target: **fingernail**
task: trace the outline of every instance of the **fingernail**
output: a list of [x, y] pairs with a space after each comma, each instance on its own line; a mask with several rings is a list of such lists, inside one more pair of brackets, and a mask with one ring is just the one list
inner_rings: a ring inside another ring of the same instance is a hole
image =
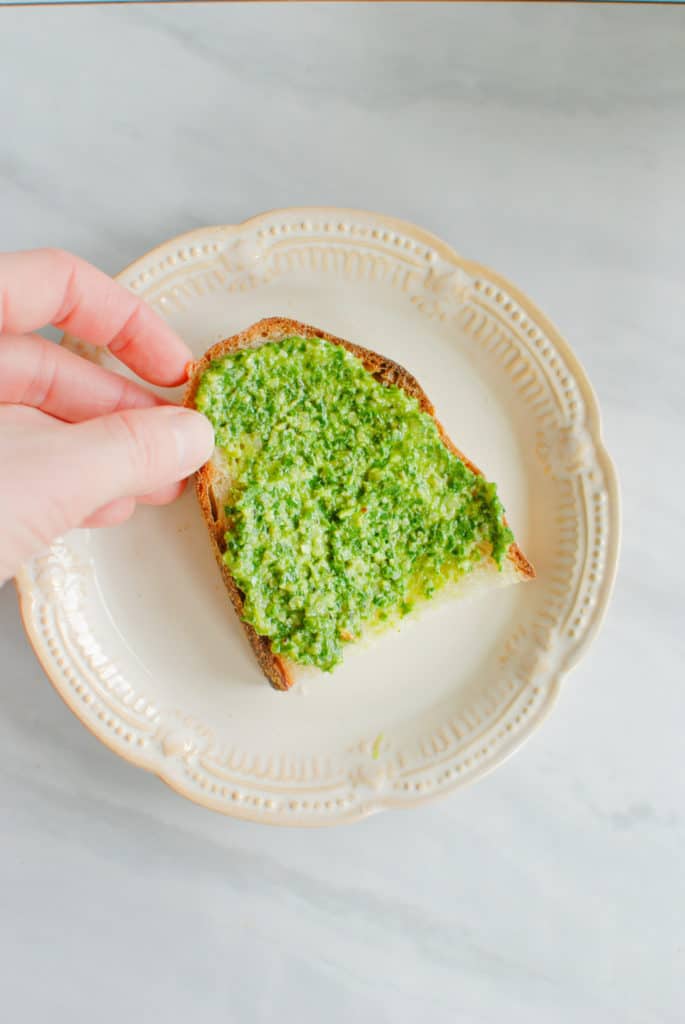
[[193, 410], [180, 408], [173, 411], [172, 428], [177, 444], [179, 467], [179, 475], [183, 477], [190, 475], [208, 460], [212, 453], [214, 446], [214, 432], [211, 424], [205, 416]]

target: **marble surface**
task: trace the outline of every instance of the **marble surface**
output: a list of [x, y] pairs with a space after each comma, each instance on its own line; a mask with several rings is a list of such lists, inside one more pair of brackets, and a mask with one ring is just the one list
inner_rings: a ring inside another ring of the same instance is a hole
[[0, 244], [5, 248], [62, 244], [113, 272], [164, 238], [203, 223], [232, 222], [273, 206], [325, 203], [377, 209], [420, 223], [519, 283], [559, 325], [586, 366], [602, 404], [606, 439], [622, 479], [625, 541], [614, 601], [592, 651], [568, 679], [556, 712], [529, 744], [495, 774], [444, 802], [331, 831], [273, 830], [220, 818], [183, 801], [152, 777], [115, 758], [77, 723], [47, 683], [22, 633], [12, 586], [0, 590], [0, 957], [4, 1014], [21, 1022], [100, 1020], [269, 1022], [284, 1014], [305, 1023], [379, 1022], [675, 1022], [685, 1018], [683, 707], [683, 581], [671, 539], [682, 524], [685, 367], [683, 276], [685, 125], [685, 7], [349, 5], [141, 7], [0, 11]]

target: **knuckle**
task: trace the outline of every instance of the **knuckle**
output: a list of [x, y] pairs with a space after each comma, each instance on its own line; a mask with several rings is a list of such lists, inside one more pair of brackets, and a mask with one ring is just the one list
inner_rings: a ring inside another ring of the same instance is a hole
[[140, 321], [143, 311], [142, 304], [137, 303], [129, 314], [128, 313], [124, 321], [110, 342], [108, 346], [111, 352], [122, 358], [135, 339], [140, 326]]
[[147, 419], [130, 410], [123, 410], [111, 418], [116, 443], [121, 444], [136, 474], [142, 479], [146, 479], [154, 473], [158, 462], [157, 455], [157, 450], [152, 433], [148, 428]]
[[73, 261], [73, 257], [69, 254], [67, 250], [59, 247], [45, 247], [39, 251], [52, 263], [54, 268], [58, 270], [71, 265]]

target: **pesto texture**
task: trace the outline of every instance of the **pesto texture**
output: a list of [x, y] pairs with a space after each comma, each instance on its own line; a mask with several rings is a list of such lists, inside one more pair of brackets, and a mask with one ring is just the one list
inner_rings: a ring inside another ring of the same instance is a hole
[[321, 339], [290, 338], [237, 352], [212, 363], [204, 373], [197, 392], [196, 407], [211, 420], [233, 482], [225, 513], [229, 523], [224, 560], [244, 595], [244, 617], [260, 635], [269, 637], [274, 651], [290, 659], [330, 670], [341, 660], [343, 643], [358, 636], [363, 627], [406, 614], [414, 605], [468, 571], [488, 553], [500, 567], [514, 536], [505, 524], [495, 485], [476, 475], [443, 445], [433, 419], [403, 389], [381, 385], [347, 350]]

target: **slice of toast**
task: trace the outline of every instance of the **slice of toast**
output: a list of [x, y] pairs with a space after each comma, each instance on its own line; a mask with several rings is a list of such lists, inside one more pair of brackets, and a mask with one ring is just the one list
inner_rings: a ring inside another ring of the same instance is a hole
[[[351, 352], [380, 383], [399, 387], [418, 401], [420, 408], [434, 419], [443, 443], [474, 473], [482, 475], [481, 471], [452, 443], [435, 415], [433, 406], [416, 380], [403, 367], [376, 353], [311, 326], [290, 319], [274, 317], [262, 320], [244, 331], [212, 346], [200, 360], [191, 365], [184, 405], [194, 409], [196, 395], [202, 375], [212, 362], [240, 349], [253, 348], [294, 336], [324, 339]], [[202, 513], [207, 525], [213, 549], [227, 590], [236, 612], [244, 627], [262, 671], [276, 690], [288, 690], [294, 683], [294, 664], [273, 651], [269, 638], [258, 634], [250, 623], [243, 620], [243, 596], [223, 558], [226, 548], [225, 539], [229, 526], [225, 518], [224, 511], [231, 485], [220, 450], [216, 448], [214, 455], [196, 474], [196, 490]], [[485, 558], [466, 576], [453, 585], [448, 585], [449, 596], [458, 596], [463, 590], [472, 593], [476, 590], [532, 578], [535, 573], [530, 563], [516, 544], [512, 542], [500, 571], [492, 559]]]

